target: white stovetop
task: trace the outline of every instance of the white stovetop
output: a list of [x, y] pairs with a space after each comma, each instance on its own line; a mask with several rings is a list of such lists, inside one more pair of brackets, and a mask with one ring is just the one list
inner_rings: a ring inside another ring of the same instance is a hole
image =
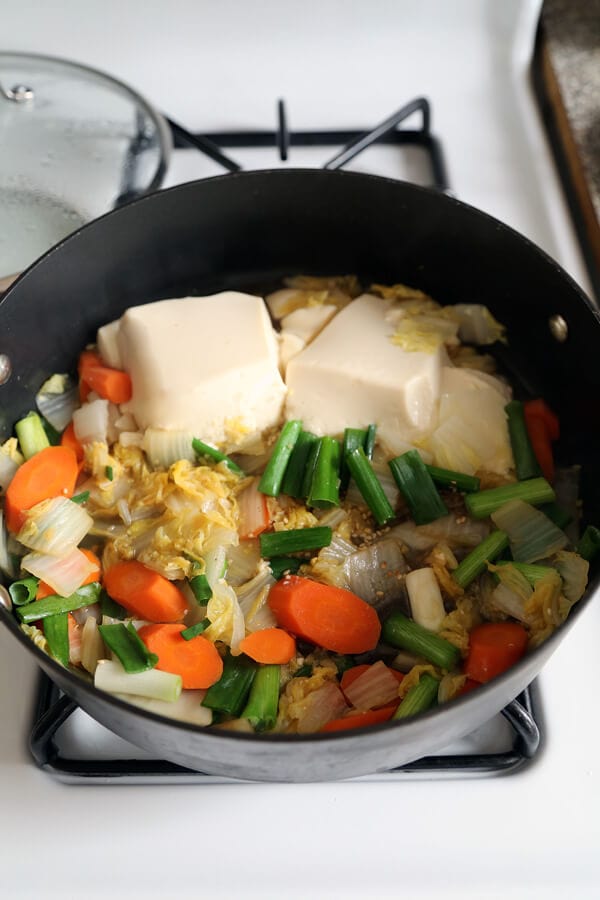
[[[61, 786], [35, 768], [24, 747], [36, 670], [9, 635], [0, 630], [0, 801], [0, 896], [36, 898], [286, 898], [481, 898], [593, 898], [600, 896], [600, 742], [595, 664], [600, 626], [600, 605], [590, 606], [540, 676], [547, 744], [534, 765], [516, 776], [469, 781], [301, 785], [245, 785], [133, 787]], [[24, 0], [2, 7], [3, 48], [61, 55], [100, 67], [131, 83], [177, 120], [196, 130], [273, 126], [275, 98], [287, 98], [293, 127], [358, 127], [381, 120], [414, 96], [424, 94], [433, 101], [435, 131], [443, 138], [452, 185], [459, 196], [507, 221], [547, 249], [586, 287], [585, 278], [522, 68], [531, 44], [539, 0], [432, 0], [288, 2], [129, 1], [65, 0], [44, 5]], [[188, 155], [170, 178], [192, 178], [218, 169], [195, 171]]]

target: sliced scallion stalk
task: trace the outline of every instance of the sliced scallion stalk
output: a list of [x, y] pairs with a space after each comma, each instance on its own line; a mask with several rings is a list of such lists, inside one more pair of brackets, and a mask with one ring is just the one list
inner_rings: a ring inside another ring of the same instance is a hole
[[372, 460], [376, 439], [377, 426], [374, 424], [370, 424], [367, 429], [364, 442], [364, 449], [367, 459]]
[[48, 421], [43, 417], [41, 417], [42, 426], [50, 445], [55, 446], [59, 445], [61, 441], [61, 433]]
[[124, 619], [129, 615], [126, 609], [112, 599], [104, 589], [102, 589], [99, 596], [99, 599], [101, 614], [111, 618]]
[[491, 533], [461, 561], [459, 565], [452, 573], [454, 580], [464, 589], [480, 574], [485, 570], [487, 562], [493, 561], [509, 545], [508, 536], [504, 531], [498, 530]]
[[229, 469], [236, 474], [242, 476], [246, 475], [239, 466], [225, 454], [196, 438], [192, 439], [192, 447], [198, 457], [206, 457], [215, 462], [219, 462], [224, 461]]
[[279, 699], [280, 665], [263, 665], [258, 668], [253, 681], [248, 701], [241, 714], [241, 718], [247, 718], [258, 733], [272, 729], [276, 723]]
[[68, 614], [64, 612], [52, 616], [48, 616], [44, 621], [44, 635], [47, 641], [50, 652], [53, 657], [64, 666], [68, 668], [69, 660]]
[[278, 580], [283, 577], [284, 574], [295, 574], [303, 563], [301, 558], [289, 556], [278, 556], [269, 558], [269, 565], [274, 578]]
[[316, 527], [275, 532], [261, 534], [259, 538], [262, 558], [269, 558], [296, 552], [320, 549], [331, 544], [332, 530], [329, 526], [316, 526]]
[[307, 500], [309, 506], [319, 508], [328, 508], [332, 506], [339, 506], [339, 476], [340, 446], [337, 440], [329, 436], [320, 437], [320, 448], [317, 456], [310, 490]]
[[29, 459], [38, 452], [51, 445], [49, 441], [43, 426], [40, 416], [34, 412], [30, 412], [29, 414], [17, 422], [15, 426], [15, 431], [18, 438], [20, 447], [25, 459]]
[[439, 681], [429, 673], [425, 672], [420, 677], [419, 682], [410, 689], [398, 707], [393, 716], [394, 720], [410, 717], [427, 710], [436, 703], [439, 689]]
[[389, 466], [397, 485], [408, 505], [416, 525], [423, 525], [428, 524], [448, 514], [448, 510], [439, 495], [431, 476], [417, 451], [411, 450], [391, 460]]
[[474, 476], [426, 464], [426, 468], [434, 483], [442, 487], [445, 487], [467, 493], [479, 491], [480, 485], [480, 479]]
[[210, 619], [206, 618], [200, 622], [183, 630], [180, 634], [183, 639], [188, 641], [201, 634], [209, 627], [211, 623]]
[[301, 494], [301, 498], [305, 499], [308, 497], [312, 483], [312, 479], [321, 445], [319, 439], [316, 437], [314, 442], [311, 446], [307, 457], [306, 466], [302, 483]]
[[34, 601], [37, 593], [39, 582], [38, 578], [31, 576], [16, 581], [11, 584], [8, 589], [10, 596], [14, 606], [23, 606]]
[[600, 550], [600, 529], [589, 524], [586, 528], [580, 540], [577, 545], [577, 553], [586, 560], [591, 561], [597, 555]]
[[551, 502], [555, 500], [554, 490], [545, 478], [542, 477], [490, 489], [467, 495], [465, 501], [468, 512], [475, 518], [486, 518], [510, 500], [521, 500], [535, 506]]
[[310, 663], [305, 663], [294, 673], [293, 677], [310, 677], [313, 672], [313, 667]]
[[97, 602], [100, 594], [100, 584], [96, 582], [81, 587], [69, 597], [51, 596], [17, 608], [16, 612], [21, 621], [26, 624], [54, 615], [79, 609]]
[[105, 476], [109, 481], [113, 481], [114, 477], [114, 474], [113, 467], [109, 465], [105, 467]]
[[73, 502], [77, 504], [82, 504], [88, 501], [90, 496], [90, 491], [86, 490], [70, 498], [72, 503]]
[[258, 668], [258, 664], [243, 654], [234, 657], [228, 652], [224, 660], [223, 671], [221, 678], [209, 688], [203, 700], [202, 705], [216, 711], [230, 715], [237, 718], [244, 707]]
[[521, 481], [541, 476], [541, 470], [530, 441], [525, 420], [523, 404], [519, 401], [513, 400], [504, 407], [508, 421], [508, 427], [517, 477]]
[[342, 449], [340, 469], [340, 491], [343, 492], [347, 489], [350, 479], [350, 471], [347, 464], [346, 455], [358, 447], [364, 447], [367, 434], [366, 430], [354, 428], [345, 428]]
[[286, 468], [295, 445], [302, 430], [302, 423], [298, 420], [291, 420], [285, 424], [276, 442], [268, 463], [258, 485], [258, 489], [261, 493], [271, 496], [277, 496], [280, 491]]
[[138, 635], [134, 626], [130, 621], [127, 625], [120, 623], [99, 625], [98, 630], [105, 644], [119, 659], [125, 671], [130, 674], [142, 672], [155, 667], [158, 662], [158, 655], [149, 652], [146, 646]]
[[296, 499], [303, 499], [305, 496], [302, 490], [303, 482], [308, 460], [311, 450], [318, 440], [316, 436], [310, 432], [301, 431], [298, 437], [287, 465], [280, 490], [283, 493]]
[[205, 605], [212, 598], [212, 590], [208, 581], [206, 574], [199, 574], [194, 576], [189, 580], [189, 584], [199, 605]]
[[346, 455], [346, 461], [351, 474], [362, 496], [378, 524], [383, 525], [395, 517], [394, 511], [362, 447], [357, 447]]
[[436, 634], [427, 630], [398, 611], [389, 616], [383, 624], [381, 636], [384, 642], [424, 658], [443, 669], [451, 670], [460, 660], [460, 650], [448, 641]]

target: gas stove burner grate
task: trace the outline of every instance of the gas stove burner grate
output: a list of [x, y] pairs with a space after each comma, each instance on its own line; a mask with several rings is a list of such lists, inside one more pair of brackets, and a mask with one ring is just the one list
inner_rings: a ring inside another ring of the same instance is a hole
[[[281, 162], [288, 161], [293, 147], [342, 147], [322, 168], [333, 170], [342, 168], [364, 151], [376, 144], [419, 146], [427, 152], [430, 161], [433, 187], [449, 194], [449, 185], [443, 150], [440, 142], [431, 131], [431, 109], [429, 101], [424, 96], [411, 101], [373, 128], [362, 130], [289, 130], [285, 101], [279, 100], [277, 106], [277, 129], [272, 131], [253, 130], [196, 134], [190, 132], [171, 119], [167, 118], [176, 148], [195, 148], [231, 172], [241, 171], [242, 165], [224, 153], [222, 148], [277, 148]], [[398, 127], [414, 113], [419, 113], [422, 120], [420, 129], [407, 129]]]
[[[163, 760], [128, 758], [74, 758], [59, 747], [58, 733], [79, 708], [75, 701], [64, 695], [48, 677], [42, 674], [39, 683], [34, 720], [29, 743], [30, 749], [37, 766], [61, 782], [80, 784], [193, 784], [241, 783], [235, 779], [197, 772]], [[502, 711], [502, 715], [509, 724], [512, 738], [512, 747], [501, 752], [468, 752], [427, 757], [401, 767], [353, 780], [387, 782], [414, 779], [468, 778], [513, 773], [519, 770], [536, 756], [540, 748], [540, 731], [534, 699], [536, 685], [532, 685]]]

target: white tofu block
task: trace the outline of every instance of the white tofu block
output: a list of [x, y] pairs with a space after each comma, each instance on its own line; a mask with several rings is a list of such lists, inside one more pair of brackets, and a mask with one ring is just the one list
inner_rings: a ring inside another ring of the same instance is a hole
[[282, 333], [289, 333], [298, 337], [306, 344], [310, 343], [322, 330], [338, 311], [335, 305], [323, 305], [311, 306], [298, 309], [287, 315], [281, 321]]
[[115, 320], [99, 328], [97, 335], [97, 345], [99, 354], [106, 365], [114, 368], [121, 369], [123, 368], [119, 346], [119, 340], [120, 320]]

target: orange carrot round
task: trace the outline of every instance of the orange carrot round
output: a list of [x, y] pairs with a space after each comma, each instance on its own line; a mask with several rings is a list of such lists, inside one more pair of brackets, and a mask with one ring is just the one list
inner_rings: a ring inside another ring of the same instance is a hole
[[291, 632], [325, 649], [340, 653], [361, 653], [374, 649], [379, 639], [381, 627], [376, 611], [359, 597], [347, 590], [327, 585], [298, 576], [290, 575], [276, 583], [270, 590], [268, 601], [279, 625]]
[[397, 703], [379, 708], [375, 710], [371, 710], [354, 713], [332, 720], [320, 729], [321, 732], [334, 732], [368, 726], [374, 725], [391, 719], [398, 705]]
[[287, 664], [296, 654], [296, 641], [287, 632], [279, 628], [268, 628], [251, 633], [239, 643], [241, 651], [258, 663], [269, 664]]
[[[80, 550], [95, 567], [95, 568], [81, 584], [79, 587], [96, 582], [100, 580], [101, 567], [101, 563], [98, 557], [93, 551], [79, 547]], [[38, 588], [36, 594], [36, 600], [40, 600], [56, 594], [56, 591], [44, 581], [39, 581]]]
[[112, 566], [104, 573], [104, 586], [109, 595], [134, 615], [154, 622], [167, 623], [180, 622], [187, 611], [186, 599], [176, 585], [157, 572], [136, 561], [123, 561]]
[[50, 446], [38, 452], [19, 467], [6, 490], [4, 508], [7, 526], [10, 531], [15, 533], [19, 531], [25, 520], [26, 512], [41, 501], [60, 496], [72, 496], [79, 471], [77, 459], [73, 450], [68, 447], [58, 446]]
[[78, 461], [82, 461], [84, 457], [84, 450], [82, 445], [78, 440], [75, 435], [73, 422], [70, 422], [62, 434], [60, 442], [62, 447], [68, 447], [73, 450]]
[[188, 641], [181, 637], [181, 632], [186, 627], [182, 624], [156, 624], [144, 626], [137, 633], [151, 653], [155, 653], [158, 657], [157, 669], [175, 674], [180, 675], [185, 689], [207, 689], [221, 678], [223, 670], [223, 662], [214, 644], [200, 634]]
[[485, 683], [508, 669], [522, 657], [527, 649], [528, 635], [524, 627], [516, 623], [506, 622], [485, 623], [473, 629], [470, 634], [468, 655], [465, 663], [464, 670], [468, 678], [479, 683]]

